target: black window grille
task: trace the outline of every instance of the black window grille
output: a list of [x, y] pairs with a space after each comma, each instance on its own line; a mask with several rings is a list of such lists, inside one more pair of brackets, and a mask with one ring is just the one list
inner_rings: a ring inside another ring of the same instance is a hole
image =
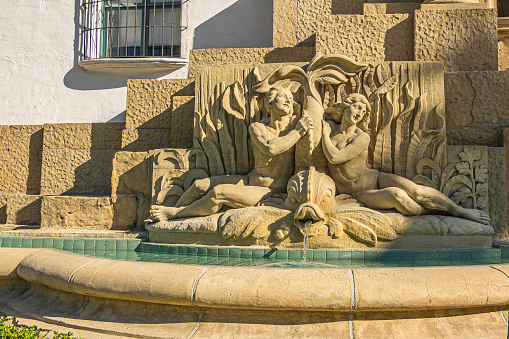
[[103, 58], [128, 57], [180, 57], [181, 15], [181, 0], [83, 0], [80, 16], [81, 20], [80, 45], [81, 60]]

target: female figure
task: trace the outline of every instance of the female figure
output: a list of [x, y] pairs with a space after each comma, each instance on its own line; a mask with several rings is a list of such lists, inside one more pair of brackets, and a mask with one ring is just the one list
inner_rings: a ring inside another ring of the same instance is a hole
[[489, 216], [480, 210], [463, 208], [435, 189], [416, 184], [410, 180], [394, 174], [380, 172], [374, 169], [369, 168], [367, 164], [370, 136], [357, 125], [365, 125], [369, 118], [371, 108], [369, 103], [363, 95], [354, 93], [349, 95], [344, 101], [336, 105], [332, 112], [334, 122], [323, 122], [323, 134], [322, 143], [324, 152], [329, 162], [328, 166], [331, 176], [335, 182], [338, 193], [349, 194], [367, 207], [375, 209], [389, 209], [393, 208], [405, 215], [417, 215], [426, 214], [432, 211], [441, 211], [451, 215], [486, 224], [489, 224]]

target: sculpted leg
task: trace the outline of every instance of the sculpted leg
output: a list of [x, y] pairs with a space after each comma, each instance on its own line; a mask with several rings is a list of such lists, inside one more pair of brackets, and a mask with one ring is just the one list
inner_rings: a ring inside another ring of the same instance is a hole
[[215, 176], [208, 178], [195, 180], [189, 189], [185, 191], [176, 204], [175, 207], [180, 207], [189, 205], [203, 196], [207, 193], [214, 187], [221, 184], [237, 184], [242, 181], [245, 184], [247, 184], [247, 177], [243, 176], [235, 175], [226, 175], [224, 176]]
[[486, 224], [489, 224], [489, 216], [482, 211], [474, 209], [467, 209], [460, 206], [455, 203], [446, 196], [437, 190], [432, 188], [416, 184], [408, 179], [392, 174], [380, 173], [379, 178], [379, 184], [380, 188], [391, 187], [396, 187], [403, 190], [416, 202], [426, 209], [431, 210], [443, 211], [451, 215], [467, 219]]
[[390, 187], [378, 190], [369, 190], [361, 193], [356, 196], [356, 199], [369, 208], [378, 209], [389, 209], [394, 208], [399, 212], [405, 215], [418, 215], [422, 213], [423, 208], [410, 197], [404, 190], [394, 187]]
[[217, 213], [221, 208], [225, 205], [235, 208], [249, 207], [257, 204], [261, 200], [272, 193], [271, 189], [264, 187], [238, 185], [225, 184], [218, 185], [213, 188], [205, 195], [188, 206], [182, 207], [175, 207], [153, 206], [151, 213], [153, 217], [159, 220], [166, 220], [176, 218], [199, 216], [205, 216]]

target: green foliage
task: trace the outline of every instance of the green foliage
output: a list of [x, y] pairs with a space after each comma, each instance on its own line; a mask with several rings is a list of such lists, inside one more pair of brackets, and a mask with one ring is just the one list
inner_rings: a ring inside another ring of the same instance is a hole
[[[7, 319], [2, 316], [0, 319], [0, 339], [37, 339], [41, 338], [41, 331], [45, 331], [40, 329], [35, 326], [29, 326], [18, 324], [15, 318], [9, 319], [8, 317]], [[61, 333], [54, 331], [53, 336], [54, 339], [77, 339], [76, 337], [72, 337], [72, 332], [65, 333]]]

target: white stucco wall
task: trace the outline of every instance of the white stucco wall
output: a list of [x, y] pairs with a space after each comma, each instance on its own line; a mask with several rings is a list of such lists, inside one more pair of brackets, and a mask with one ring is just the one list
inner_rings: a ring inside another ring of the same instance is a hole
[[[78, 60], [77, 50], [78, 22], [75, 12], [81, 0], [3, 0], [3, 10], [0, 14], [0, 106], [3, 112], [0, 116], [0, 125], [57, 123], [66, 122], [94, 122], [123, 121], [125, 113], [126, 91], [127, 77], [83, 71], [77, 64]], [[272, 43], [272, 0], [183, 0], [182, 17], [182, 24], [185, 28], [182, 36], [182, 57], [187, 58], [191, 48], [252, 47], [270, 47]], [[137, 78], [180, 78], [188, 76], [185, 67], [171, 73], [146, 74]]]

